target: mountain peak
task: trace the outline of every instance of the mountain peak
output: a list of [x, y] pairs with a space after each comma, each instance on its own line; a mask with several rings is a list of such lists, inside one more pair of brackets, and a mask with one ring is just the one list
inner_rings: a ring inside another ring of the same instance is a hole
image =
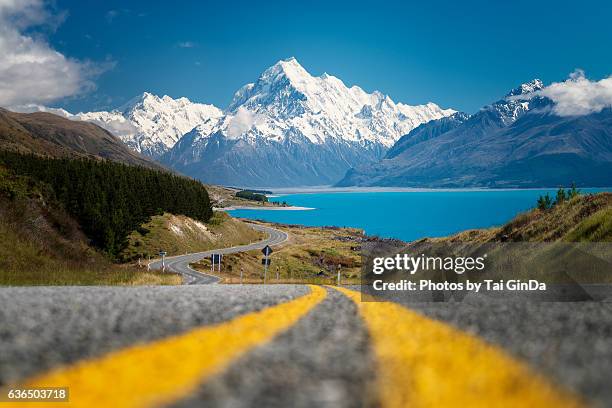
[[281, 60], [263, 72], [263, 73], [259, 79], [265, 82], [274, 82], [283, 77], [287, 78], [292, 82], [302, 82], [313, 77], [299, 64], [296, 58], [290, 56], [290, 58]]
[[510, 91], [506, 96], [507, 97], [516, 96], [533, 93], [544, 88], [543, 82], [539, 79], [533, 79], [531, 82], [524, 83]]

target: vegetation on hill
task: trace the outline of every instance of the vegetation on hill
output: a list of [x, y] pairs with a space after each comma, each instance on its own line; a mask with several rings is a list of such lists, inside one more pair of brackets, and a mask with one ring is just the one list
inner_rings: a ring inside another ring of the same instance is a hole
[[178, 216], [167, 213], [160, 215], [153, 216], [150, 221], [140, 227], [129, 235], [127, 247], [120, 253], [120, 259], [126, 261], [133, 261], [139, 259], [157, 258], [160, 250], [166, 251], [169, 256], [246, 244], [264, 239], [265, 235], [253, 229], [244, 222], [234, 218], [223, 212], [215, 212], [208, 223], [203, 223], [185, 216]]
[[444, 239], [452, 241], [493, 242], [552, 242], [556, 241], [577, 242], [612, 242], [611, 214], [612, 206], [612, 193], [605, 193], [582, 195], [578, 194], [569, 199], [557, 200], [555, 204], [545, 209], [538, 208], [522, 213], [503, 226], [484, 230], [473, 230], [464, 232]]
[[122, 284], [180, 284], [180, 276], [134, 269], [128, 266], [113, 265], [108, 258], [88, 245], [88, 238], [82, 233], [78, 224], [53, 197], [48, 185], [27, 177], [15, 175], [0, 165], [0, 285], [90, 285], [101, 284], [105, 285]]
[[252, 201], [265, 202], [269, 201], [266, 195], [259, 193], [247, 190], [241, 190], [243, 191], [236, 192], [235, 196], [239, 198], [243, 198]]
[[83, 159], [53, 159], [4, 151], [0, 153], [0, 163], [17, 175], [30, 177], [48, 186], [48, 191], [80, 225], [82, 230], [95, 246], [101, 249], [112, 257], [116, 257], [126, 247], [128, 235], [151, 217], [166, 212], [185, 215], [206, 223], [213, 213], [207, 192], [202, 184], [194, 180], [142, 167], [130, 166], [107, 161], [98, 161]]

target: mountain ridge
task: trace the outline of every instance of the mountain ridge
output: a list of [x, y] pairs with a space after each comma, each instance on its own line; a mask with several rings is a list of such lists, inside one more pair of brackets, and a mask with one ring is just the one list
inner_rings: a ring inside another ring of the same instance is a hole
[[161, 165], [133, 151], [123, 144], [122, 141], [108, 131], [92, 123], [70, 120], [55, 114], [45, 112], [19, 113], [0, 108], [0, 149], [54, 157], [85, 157], [110, 160], [132, 165], [138, 165], [160, 170], [167, 170]]
[[276, 63], [264, 71], [255, 82], [246, 84], [238, 90], [224, 115], [211, 127], [197, 126], [161, 158], [162, 162], [176, 169], [206, 182], [249, 187], [263, 187], [332, 184], [342, 177], [347, 169], [358, 163], [376, 161], [405, 132], [424, 122], [453, 114], [454, 110], [441, 108], [432, 103], [415, 106], [397, 104], [388, 96], [376, 91], [369, 94], [357, 86], [348, 87], [339, 79], [328, 74], [316, 77], [309, 74], [293, 57]]
[[[555, 187], [573, 182], [583, 186], [612, 186], [612, 109], [608, 108], [600, 112], [587, 115], [562, 117], [555, 114], [552, 100], [538, 96], [533, 97], [533, 93], [543, 87], [541, 81], [534, 80], [510, 91], [504, 98], [484, 107], [475, 114], [461, 118], [435, 134], [430, 133], [451, 119], [435, 120], [412, 131], [401, 139], [382, 160], [372, 165], [365, 164], [349, 170], [337, 186], [452, 187]], [[424, 137], [429, 130], [431, 137]]]

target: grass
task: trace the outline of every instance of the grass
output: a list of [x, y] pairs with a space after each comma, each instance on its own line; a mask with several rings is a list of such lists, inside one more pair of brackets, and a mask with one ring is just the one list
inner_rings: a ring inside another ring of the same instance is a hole
[[42, 251], [39, 245], [32, 241], [22, 237], [4, 223], [0, 222], [0, 285], [7, 286], [42, 285], [176, 285], [181, 284], [181, 276], [165, 273], [151, 272], [126, 266], [114, 265], [101, 256], [92, 253], [81, 262], [74, 260], [59, 260]]
[[167, 214], [152, 217], [151, 221], [143, 225], [128, 237], [128, 246], [121, 254], [121, 258], [125, 261], [133, 261], [138, 259], [156, 258], [160, 250], [166, 251], [168, 256], [177, 255], [245, 244], [263, 239], [264, 235], [254, 230], [247, 224], [231, 217], [223, 212], [215, 212], [209, 222], [205, 224], [186, 217]]
[[609, 207], [596, 212], [581, 222], [563, 238], [564, 240], [570, 242], [612, 242], [612, 207]]
[[[536, 279], [549, 283], [607, 283], [612, 282], [612, 276], [610, 272], [612, 232], [612, 193], [601, 193], [592, 195], [580, 195], [571, 200], [560, 203], [547, 210], [534, 209], [518, 215], [504, 226], [480, 230], [469, 230], [447, 237], [422, 240], [408, 244], [400, 253], [425, 253], [431, 255], [440, 252], [446, 256], [469, 256], [475, 254], [488, 253], [487, 262], [490, 266], [484, 274], [467, 273], [456, 278], [460, 281], [468, 279], [472, 281], [486, 279]], [[423, 274], [414, 274], [412, 279], [420, 279]], [[396, 274], [396, 277], [411, 279], [403, 274]]]
[[[337, 266], [340, 265], [342, 284], [359, 283], [361, 269], [361, 259], [359, 251], [352, 250], [365, 238], [360, 230], [347, 228], [325, 228], [267, 224], [289, 233], [289, 240], [282, 247], [276, 248], [270, 258], [271, 264], [268, 270], [268, 283], [294, 283], [335, 284], [337, 279]], [[263, 283], [264, 267], [261, 263], [263, 256], [260, 250], [242, 253], [227, 255], [223, 257], [221, 277], [224, 283], [240, 283], [240, 270], [243, 269], [244, 283]], [[204, 260], [192, 266], [204, 272], [210, 273], [210, 260]]]
[[0, 285], [102, 285], [181, 284], [180, 276], [172, 274], [161, 274], [131, 267], [114, 264], [102, 254], [90, 247], [78, 224], [52, 199], [46, 186], [26, 177], [15, 176], [0, 166]]

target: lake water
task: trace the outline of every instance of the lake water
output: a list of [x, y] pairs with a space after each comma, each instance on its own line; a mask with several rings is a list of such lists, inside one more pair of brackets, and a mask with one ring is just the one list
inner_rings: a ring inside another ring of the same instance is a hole
[[[556, 190], [492, 190], [488, 191], [421, 191], [399, 192], [357, 192], [289, 194], [271, 198], [271, 201], [284, 201], [293, 206], [310, 207], [315, 209], [302, 211], [290, 210], [234, 210], [229, 212], [232, 216], [290, 224], [298, 224], [312, 226], [348, 226], [364, 229], [368, 235], [376, 235], [410, 241], [425, 237], [435, 237], [444, 236], [467, 229], [491, 227], [504, 224], [519, 213], [534, 207], [539, 196], [548, 192], [554, 197]], [[583, 193], [606, 191], [611, 189], [581, 189]]]

